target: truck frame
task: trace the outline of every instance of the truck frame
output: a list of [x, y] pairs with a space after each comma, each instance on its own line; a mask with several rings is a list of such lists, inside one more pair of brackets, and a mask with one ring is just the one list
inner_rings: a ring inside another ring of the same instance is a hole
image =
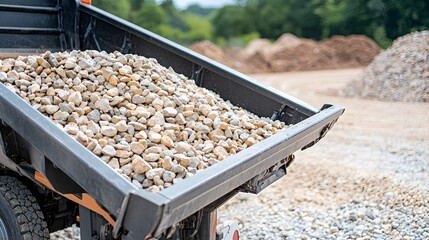
[[[227, 237], [216, 232], [216, 209], [239, 192], [258, 193], [286, 174], [288, 166], [293, 162], [295, 151], [313, 146], [329, 131], [345, 109], [335, 105], [324, 105], [320, 110], [301, 101], [260, 83], [244, 75], [151, 32], [90, 5], [73, 0], [0, 0], [0, 58], [39, 53], [46, 51], [58, 51], [94, 49], [100, 51], [130, 53], [156, 58], [160, 64], [172, 67], [175, 71], [195, 80], [198, 86], [204, 87], [217, 93], [223, 98], [260, 116], [282, 121], [290, 126], [283, 131], [228, 158], [213, 166], [158, 193], [152, 193], [138, 188], [119, 175], [100, 159], [57, 127], [48, 119], [0, 83], [0, 238], [13, 239], [19, 235], [29, 239], [46, 238], [46, 234], [78, 223], [81, 229], [81, 239], [141, 239], [152, 237], [163, 239], [223, 239]], [[16, 206], [27, 206], [27, 215], [16, 210]]]

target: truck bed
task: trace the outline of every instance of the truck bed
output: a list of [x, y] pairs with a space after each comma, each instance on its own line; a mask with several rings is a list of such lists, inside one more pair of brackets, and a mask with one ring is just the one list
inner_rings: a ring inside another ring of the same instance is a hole
[[[212, 205], [217, 205], [240, 191], [245, 191], [257, 193], [273, 182], [286, 174], [286, 166], [291, 162], [294, 151], [311, 146], [320, 140], [332, 126], [343, 112], [344, 108], [333, 105], [325, 105], [320, 110], [254, 80], [177, 44], [92, 6], [81, 5], [73, 1], [58, 1], [56, 5], [52, 5], [52, 1], [40, 1], [41, 6], [31, 6], [32, 1], [26, 0], [14, 1], [10, 0], [10, 4], [0, 4], [0, 12], [21, 12], [12, 4], [21, 4], [27, 6], [28, 14], [48, 14], [59, 20], [60, 24], [51, 26], [40, 20], [40, 26], [29, 26], [26, 19], [17, 20], [14, 27], [0, 25], [0, 53], [31, 53], [47, 51], [62, 51], [74, 49], [93, 49], [110, 52], [116, 50], [155, 58], [164, 66], [171, 66], [176, 72], [181, 73], [195, 80], [198, 85], [216, 92], [223, 98], [260, 116], [278, 119], [291, 126], [277, 134], [234, 155], [213, 166], [158, 193], [152, 193], [139, 189], [118, 174], [100, 159], [57, 127], [52, 122], [0, 83], [0, 121], [5, 127], [1, 133], [4, 139], [5, 132], [15, 137], [21, 150], [30, 160], [17, 159], [0, 148], [0, 163], [4, 165], [13, 163], [19, 166], [18, 171], [27, 176], [34, 172], [39, 172], [45, 176], [57, 191], [78, 195], [87, 193], [115, 219], [115, 229], [124, 233], [123, 239], [140, 238], [149, 234], [157, 235], [203, 208]], [[35, 13], [30, 9], [37, 8]], [[46, 36], [50, 41], [43, 40]]]

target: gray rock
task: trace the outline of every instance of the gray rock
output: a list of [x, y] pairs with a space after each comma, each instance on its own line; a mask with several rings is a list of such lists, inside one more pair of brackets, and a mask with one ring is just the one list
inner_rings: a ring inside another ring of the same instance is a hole
[[174, 178], [175, 178], [176, 174], [170, 171], [165, 171], [162, 178], [164, 182], [168, 183], [172, 183]]
[[110, 145], [106, 145], [102, 150], [102, 154], [104, 154], [112, 157], [116, 155], [116, 151], [114, 147]]
[[100, 117], [101, 115], [99, 110], [97, 109], [92, 110], [88, 115], [88, 118], [94, 122], [97, 123], [100, 121]]
[[162, 177], [165, 171], [163, 168], [155, 168], [150, 170], [145, 173], [146, 177], [146, 178], [151, 180], [154, 179], [155, 176]]

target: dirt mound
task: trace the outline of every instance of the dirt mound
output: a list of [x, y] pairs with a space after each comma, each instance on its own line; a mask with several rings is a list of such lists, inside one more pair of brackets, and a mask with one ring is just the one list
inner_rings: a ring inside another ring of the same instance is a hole
[[191, 49], [222, 63], [243, 72], [251, 73], [264, 72], [273, 72], [296, 71], [348, 68], [367, 66], [376, 55], [380, 53], [380, 49], [375, 42], [365, 36], [356, 35], [344, 36], [335, 36], [329, 39], [319, 42], [308, 39], [301, 39], [292, 34], [286, 33], [281, 36], [277, 41], [272, 44], [268, 39], [258, 39], [251, 42], [243, 49], [231, 49], [223, 50], [211, 43], [206, 41], [191, 45]]
[[242, 50], [236, 49], [223, 49], [219, 47], [213, 43], [209, 41], [205, 40], [206, 41], [197, 42], [188, 47], [192, 50], [205, 56], [237, 70], [243, 72], [252, 72], [251, 68], [255, 65], [253, 64], [248, 64], [243, 62], [241, 57], [242, 53]]
[[341, 95], [352, 96], [359, 96], [367, 98], [373, 98], [391, 101], [422, 102], [429, 102], [429, 31], [417, 32], [406, 35], [395, 40], [392, 46], [375, 58], [375, 59], [367, 68], [361, 78], [348, 84], [340, 93]]
[[361, 35], [352, 35], [348, 36], [335, 36], [320, 43], [320, 48], [322, 52], [328, 53], [335, 58], [336, 64], [338, 64], [338, 67], [356, 67], [365, 66], [369, 64], [381, 51], [377, 44], [372, 40], [365, 36]]
[[242, 51], [243, 57], [250, 57], [256, 54], [264, 54], [264, 52], [272, 46], [271, 42], [267, 39], [258, 39], [251, 41]]
[[285, 33], [277, 39], [273, 46], [275, 49], [276, 47], [283, 48], [292, 48], [298, 46], [302, 41], [301, 39], [294, 35], [289, 33]]
[[317, 47], [318, 45], [315, 41], [304, 39], [299, 44], [294, 47], [281, 47], [277, 46], [274, 50], [270, 52], [270, 57], [271, 61], [270, 64], [272, 71], [276, 72], [291, 71], [313, 70], [320, 69], [320, 64], [328, 61], [324, 55], [319, 54]]
[[364, 36], [350, 35], [352, 36], [335, 36], [324, 41], [318, 42], [307, 39], [300, 39], [294, 42], [290, 41], [289, 44], [279, 45], [272, 49], [270, 59], [272, 59], [272, 70], [277, 72], [286, 71], [318, 70], [325, 69], [350, 68], [359, 67], [368, 65], [375, 56], [380, 53], [380, 49], [375, 42]]
[[190, 46], [190, 49], [212, 59], [217, 61], [221, 61], [221, 62], [225, 60], [225, 55], [222, 49], [211, 42], [206, 40], [207, 41], [203, 41], [195, 43]]

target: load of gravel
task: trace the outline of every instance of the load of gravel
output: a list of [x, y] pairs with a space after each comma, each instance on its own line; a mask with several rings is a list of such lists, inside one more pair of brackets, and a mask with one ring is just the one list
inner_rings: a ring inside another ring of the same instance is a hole
[[120, 174], [137, 186], [153, 192], [157, 192], [218, 162], [280, 131], [286, 125], [282, 122], [259, 117], [222, 99], [213, 92], [198, 86], [194, 82], [183, 75], [175, 73], [173, 69], [163, 67], [154, 59], [130, 54], [110, 53], [89, 50], [57, 53], [47, 52], [41, 55], [21, 57], [0, 61], [0, 82], [54, 122], [57, 126], [99, 157]]
[[429, 31], [415, 32], [396, 39], [391, 47], [379, 55], [375, 59], [366, 69], [361, 79], [356, 80], [348, 84], [340, 93], [340, 95], [355, 97], [356, 96], [367, 98], [380, 99], [390, 101], [421, 102], [429, 102]]

